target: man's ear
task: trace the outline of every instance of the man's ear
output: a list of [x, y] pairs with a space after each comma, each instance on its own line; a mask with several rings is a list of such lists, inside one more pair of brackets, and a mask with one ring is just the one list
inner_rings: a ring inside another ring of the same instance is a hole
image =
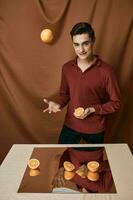
[[94, 44], [96, 39], [96, 38], [94, 37], [92, 41]]
[[97, 39], [95, 37], [91, 38], [93, 37], [88, 37], [91, 39], [91, 43], [95, 44], [93, 43], [95, 43], [95, 39]]

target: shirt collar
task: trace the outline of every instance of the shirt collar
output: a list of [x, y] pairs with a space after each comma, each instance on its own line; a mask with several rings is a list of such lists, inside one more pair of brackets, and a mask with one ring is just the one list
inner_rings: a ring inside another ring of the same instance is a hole
[[[101, 64], [101, 60], [98, 55], [94, 55], [97, 59], [96, 60], [93, 64], [92, 66], [100, 66]], [[77, 66], [77, 58], [79, 57], [76, 56], [73, 61], [72, 65], [75, 66]]]

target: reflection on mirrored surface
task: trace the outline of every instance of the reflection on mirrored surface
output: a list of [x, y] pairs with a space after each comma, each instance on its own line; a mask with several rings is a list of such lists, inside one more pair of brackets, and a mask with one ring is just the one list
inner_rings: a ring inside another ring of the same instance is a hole
[[39, 169], [36, 169], [37, 173], [31, 173], [31, 169], [29, 168], [28, 164], [19, 188], [18, 192], [23, 193], [82, 193], [116, 193], [116, 191], [109, 162], [107, 157], [106, 152], [104, 147], [89, 147], [67, 148], [59, 148], [53, 147], [51, 148], [34, 148], [30, 159], [34, 158], [40, 161]]

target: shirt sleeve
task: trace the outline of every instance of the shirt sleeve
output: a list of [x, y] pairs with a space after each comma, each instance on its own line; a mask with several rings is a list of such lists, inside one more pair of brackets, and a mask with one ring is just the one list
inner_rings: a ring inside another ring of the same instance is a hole
[[61, 81], [59, 94], [56, 100], [57, 103], [60, 104], [60, 105], [62, 109], [65, 105], [66, 106], [70, 99], [69, 90], [69, 88], [66, 76], [66, 71], [65, 73], [66, 69], [65, 71], [65, 64], [62, 69]]
[[114, 72], [113, 69], [111, 69], [107, 71], [104, 76], [106, 92], [108, 96], [108, 101], [106, 103], [100, 104], [90, 105], [95, 108], [95, 114], [104, 115], [116, 112], [118, 112], [121, 106], [121, 96], [119, 86]]

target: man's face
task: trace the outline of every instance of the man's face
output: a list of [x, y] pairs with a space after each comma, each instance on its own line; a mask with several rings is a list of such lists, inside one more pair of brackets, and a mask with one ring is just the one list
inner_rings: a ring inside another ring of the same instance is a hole
[[73, 46], [76, 54], [80, 59], [85, 60], [91, 55], [92, 55], [93, 51], [93, 48], [94, 42], [91, 41], [93, 40], [89, 37], [88, 33], [84, 33], [82, 34], [78, 34], [74, 36], [73, 37]]

